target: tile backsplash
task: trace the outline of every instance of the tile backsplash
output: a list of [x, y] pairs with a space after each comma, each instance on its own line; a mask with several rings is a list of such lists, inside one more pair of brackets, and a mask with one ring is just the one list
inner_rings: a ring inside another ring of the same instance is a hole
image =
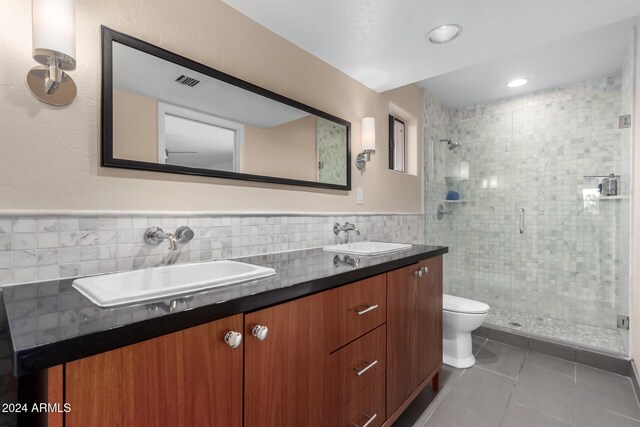
[[[173, 263], [194, 262], [311, 248], [336, 243], [333, 231], [333, 223], [347, 221], [355, 224], [361, 232], [359, 236], [352, 233], [351, 240], [378, 240], [395, 242], [424, 243], [423, 216], [418, 214], [375, 214], [307, 215], [276, 214], [272, 215], [177, 215], [171, 216], [153, 215], [115, 214], [106, 212], [102, 215], [0, 215], [0, 285], [22, 283], [138, 269]], [[153, 248], [143, 242], [143, 233], [149, 226], [158, 226], [171, 234], [182, 224], [194, 229], [195, 238], [175, 251], [169, 251], [167, 242]]]

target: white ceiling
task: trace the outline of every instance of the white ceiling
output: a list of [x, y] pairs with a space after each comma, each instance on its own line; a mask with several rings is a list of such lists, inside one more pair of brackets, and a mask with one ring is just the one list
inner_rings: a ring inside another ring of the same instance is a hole
[[[142, 95], [175, 105], [206, 113], [240, 123], [249, 124], [264, 128], [270, 128], [310, 115], [308, 113], [196, 72], [189, 69], [118, 43], [113, 42], [113, 88]], [[202, 81], [194, 87], [184, 86], [174, 81], [182, 74]]]
[[[482, 63], [424, 80], [418, 84], [441, 99], [449, 107], [465, 106], [558, 86], [569, 83], [586, 80], [596, 77], [619, 75], [630, 44], [635, 19], [629, 19], [621, 22], [560, 40], [513, 55]], [[508, 88], [507, 83], [516, 78], [528, 78], [529, 84], [518, 88]]]
[[[504, 57], [535, 49], [555, 41], [602, 27], [640, 14], [640, 0], [376, 0], [272, 0], [266, 1], [244, 0], [223, 0], [229, 5], [283, 37], [377, 91], [384, 91]], [[425, 42], [425, 36], [429, 29], [447, 23], [456, 23], [463, 26], [464, 33], [450, 44], [436, 45]]]

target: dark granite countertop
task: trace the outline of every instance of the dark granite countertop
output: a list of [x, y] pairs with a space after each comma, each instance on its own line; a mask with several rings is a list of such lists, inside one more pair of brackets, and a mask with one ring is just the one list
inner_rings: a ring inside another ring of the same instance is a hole
[[116, 308], [102, 308], [92, 303], [72, 286], [73, 278], [4, 287], [2, 294], [7, 315], [13, 354], [13, 367], [15, 375], [22, 375], [191, 327], [235, 314], [248, 312], [353, 282], [448, 252], [447, 247], [414, 245], [410, 250], [373, 257], [350, 257], [360, 260], [357, 266], [344, 263], [345, 256], [314, 249], [239, 258], [238, 261], [274, 268], [276, 272], [275, 276], [259, 281], [190, 295], [159, 302], [130, 305]]

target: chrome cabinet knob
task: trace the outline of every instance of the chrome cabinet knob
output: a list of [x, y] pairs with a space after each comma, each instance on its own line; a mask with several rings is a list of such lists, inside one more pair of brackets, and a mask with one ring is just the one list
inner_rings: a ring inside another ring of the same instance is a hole
[[252, 335], [258, 339], [258, 340], [262, 341], [266, 339], [268, 334], [268, 328], [265, 326], [259, 325], [257, 325], [252, 328]]
[[224, 338], [225, 343], [229, 345], [231, 348], [235, 348], [239, 347], [242, 341], [242, 334], [238, 332], [234, 331], [231, 331], [227, 332]]
[[424, 274], [428, 273], [428, 269], [429, 271], [428, 267], [422, 267], [421, 270]]
[[422, 276], [423, 278], [423, 274], [424, 274], [422, 269], [419, 269], [414, 272], [415, 277], [421, 278]]

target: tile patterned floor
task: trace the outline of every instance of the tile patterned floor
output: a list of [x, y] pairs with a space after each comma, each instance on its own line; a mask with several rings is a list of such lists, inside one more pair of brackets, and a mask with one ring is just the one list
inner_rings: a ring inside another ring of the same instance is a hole
[[[577, 323], [560, 319], [546, 318], [532, 314], [505, 309], [492, 307], [485, 323], [503, 328], [521, 332], [533, 336], [550, 339], [583, 347], [614, 354], [627, 355], [622, 334], [629, 334], [626, 330], [606, 328]], [[510, 323], [515, 322], [522, 326], [515, 326]]]
[[464, 370], [445, 366], [441, 372], [441, 391], [436, 394], [428, 386], [407, 409], [393, 427], [560, 427], [564, 426], [593, 427], [640, 427], [640, 406], [629, 378], [592, 368], [583, 365], [474, 336], [474, 350], [477, 362], [474, 367]]

